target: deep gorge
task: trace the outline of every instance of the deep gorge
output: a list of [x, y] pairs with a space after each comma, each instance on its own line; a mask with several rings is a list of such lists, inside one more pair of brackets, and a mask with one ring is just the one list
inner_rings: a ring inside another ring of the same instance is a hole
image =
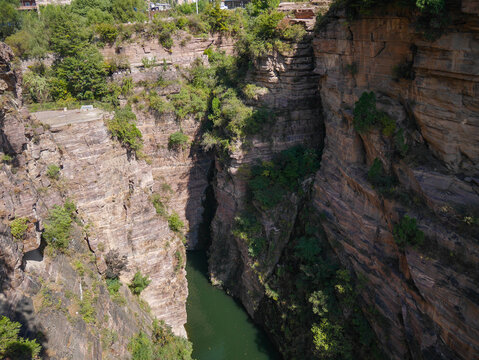
[[[284, 359], [475, 359], [479, 353], [479, 296], [477, 292], [479, 252], [479, 9], [473, 0], [446, 1], [449, 20], [446, 30], [433, 40], [425, 38], [415, 22], [422, 20], [416, 10], [393, 3], [351, 15], [347, 2], [335, 4], [321, 16], [303, 19], [300, 10], [291, 10], [308, 30], [300, 40], [253, 59], [240, 75], [241, 62], [231, 64], [223, 52], [235, 58], [234, 38], [219, 35], [193, 38], [167, 51], [156, 39], [137, 37], [119, 47], [107, 45], [100, 50], [105, 59], [127, 58], [131, 68], [114, 71], [111, 77], [120, 84], [133, 83], [130, 95], [119, 95], [120, 106], [130, 106], [142, 139], [141, 157], [112, 138], [107, 122], [115, 115], [107, 111], [92, 120], [62, 126], [49, 115], [39, 121], [22, 106], [21, 72], [12, 65], [14, 55], [4, 43], [0, 44], [0, 149], [4, 155], [0, 173], [1, 313], [23, 324], [22, 334], [32, 338], [40, 331], [44, 358], [94, 359], [131, 356], [130, 339], [143, 330], [151, 336], [154, 317], [164, 321], [176, 335], [186, 336], [188, 287], [185, 266], [188, 250], [207, 250], [209, 281], [240, 302], [254, 323], [262, 328]], [[71, 199], [75, 201], [69, 252], [49, 253], [41, 239], [53, 207]], [[218, 112], [233, 117], [247, 108], [252, 110], [253, 132], [227, 137]], [[129, 261], [117, 280], [124, 284], [114, 296], [104, 281], [111, 249]], [[170, 105], [187, 94], [186, 109], [201, 96], [197, 83], [215, 87], [205, 109], [199, 105], [185, 115]], [[138, 270], [151, 281], [138, 298], [126, 286]], [[238, 100], [227, 92], [246, 83], [252, 87], [242, 106], [226, 112]], [[26, 217], [28, 224], [20, 240], [14, 237], [11, 222]], [[214, 146], [205, 147], [205, 132], [218, 137]], [[188, 141], [172, 143], [172, 133], [186, 134]], [[25, 255], [33, 250], [45, 255], [41, 262]], [[171, 226], [176, 213], [184, 227]], [[58, 165], [58, 175], [50, 176], [52, 164]], [[219, 78], [212, 86], [207, 80]]]

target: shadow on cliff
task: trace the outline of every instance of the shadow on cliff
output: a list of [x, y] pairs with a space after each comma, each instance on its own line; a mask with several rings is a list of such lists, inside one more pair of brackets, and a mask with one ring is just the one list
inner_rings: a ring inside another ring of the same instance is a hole
[[[46, 352], [48, 340], [45, 329], [36, 321], [34, 307], [32, 298], [24, 296], [19, 301], [12, 303], [0, 298], [0, 317], [5, 316], [11, 320], [20, 323], [21, 326], [19, 336], [32, 340], [35, 339], [41, 346], [40, 358], [44, 359], [48, 359]], [[20, 347], [13, 349], [15, 356], [15, 360], [28, 360], [32, 359], [30, 351], [27, 347]]]
[[[198, 250], [207, 250], [211, 242], [210, 231], [210, 226], [216, 211], [217, 204], [214, 193], [212, 183], [215, 171], [214, 156], [211, 152], [204, 152], [200, 145], [195, 145], [190, 148], [189, 156], [193, 159], [194, 163], [190, 170], [187, 185], [188, 197], [185, 210], [185, 216], [189, 223], [192, 224], [187, 235], [188, 241], [188, 248]], [[202, 131], [195, 136], [194, 144], [199, 144], [201, 140]]]

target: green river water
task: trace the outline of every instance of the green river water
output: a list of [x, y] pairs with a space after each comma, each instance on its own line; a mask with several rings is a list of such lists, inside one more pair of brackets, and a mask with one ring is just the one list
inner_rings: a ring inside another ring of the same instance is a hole
[[209, 282], [207, 276], [207, 260], [205, 251], [188, 252], [186, 265], [189, 295], [187, 302], [187, 311], [188, 321], [186, 325], [188, 336], [193, 345], [193, 359], [200, 360], [277, 360], [281, 359], [264, 332], [252, 323], [243, 307], [221, 290], [213, 287]]

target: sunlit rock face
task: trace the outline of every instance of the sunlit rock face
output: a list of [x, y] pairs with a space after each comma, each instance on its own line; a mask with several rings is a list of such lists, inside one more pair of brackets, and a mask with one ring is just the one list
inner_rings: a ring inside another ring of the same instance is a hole
[[[434, 42], [425, 41], [415, 30], [406, 13], [392, 10], [381, 15], [371, 15], [349, 23], [341, 12], [318, 32], [313, 42], [316, 64], [315, 72], [321, 76], [320, 91], [323, 106], [326, 137], [321, 167], [315, 182], [316, 193], [314, 202], [318, 210], [327, 215], [323, 226], [343, 263], [369, 278], [367, 290], [363, 294], [366, 303], [376, 308], [386, 321], [384, 325], [369, 319], [390, 358], [403, 359], [408, 357], [472, 359], [479, 350], [478, 299], [474, 284], [478, 279], [478, 231], [463, 222], [479, 209], [478, 185], [479, 163], [479, 70], [478, 13], [471, 1], [463, 1], [462, 6], [451, 13], [455, 26]], [[378, 106], [406, 130], [410, 153], [405, 159], [391, 159], [391, 145], [378, 130], [360, 136], [354, 131], [352, 109], [363, 91], [374, 91], [377, 96]], [[417, 199], [413, 205], [380, 196], [366, 179], [366, 173], [375, 158], [379, 158], [395, 174], [403, 187], [412, 191]], [[403, 252], [398, 249], [393, 238], [393, 226], [405, 212], [417, 219], [429, 245], [420, 249], [409, 247]], [[409, 62], [414, 76], [409, 79], [394, 79], [393, 67]]]

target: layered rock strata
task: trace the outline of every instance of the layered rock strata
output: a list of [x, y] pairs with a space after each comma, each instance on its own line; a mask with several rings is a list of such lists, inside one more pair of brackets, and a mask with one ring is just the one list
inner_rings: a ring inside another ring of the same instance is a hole
[[[10, 85], [0, 95], [2, 100], [0, 129], [2, 160], [0, 175], [0, 218], [1, 312], [22, 323], [26, 336], [36, 336], [37, 330], [45, 336], [41, 340], [47, 355], [53, 358], [98, 358], [111, 356], [129, 358], [127, 346], [133, 334], [141, 329], [146, 331], [154, 316], [169, 324], [177, 335], [185, 335], [187, 287], [184, 268], [185, 248], [177, 234], [170, 230], [166, 220], [157, 215], [150, 197], [159, 184], [154, 179], [151, 167], [145, 160], [137, 160], [109, 135], [102, 116], [89, 117], [79, 111], [65, 112], [61, 121], [50, 119], [42, 123], [19, 108], [21, 102], [16, 96], [18, 74], [10, 70], [11, 53], [7, 49], [1, 63], [2, 67], [1, 80]], [[48, 213], [55, 205], [62, 205], [67, 199], [74, 200], [77, 219], [66, 255], [46, 252], [41, 236]], [[123, 285], [117, 298], [109, 295], [101, 275], [105, 270], [104, 256], [111, 250], [115, 250], [128, 261], [127, 270], [122, 273], [121, 280], [126, 285], [138, 270], [152, 281], [141, 295], [142, 301], [132, 295]], [[10, 229], [11, 221], [24, 217], [27, 221], [27, 229], [21, 240], [13, 238]], [[48, 177], [47, 167], [54, 164], [60, 168], [58, 177]]]
[[[426, 41], [413, 23], [414, 15], [407, 9], [386, 8], [351, 21], [341, 9], [329, 13], [313, 39], [314, 59], [304, 61], [315, 66], [314, 72], [305, 71], [299, 87], [315, 89], [315, 85], [304, 80], [313, 74], [319, 75], [319, 94], [314, 91], [303, 94], [296, 88], [282, 85], [275, 56], [267, 58], [257, 68], [256, 81], [278, 93], [271, 97], [279, 109], [287, 98], [311, 98], [312, 103], [323, 103], [322, 115], [311, 116], [310, 108], [298, 109], [298, 119], [303, 113], [311, 122], [311, 129], [320, 129], [324, 121], [325, 143], [321, 166], [314, 181], [313, 203], [329, 242], [342, 264], [359, 277], [367, 279], [367, 285], [361, 293], [362, 305], [386, 355], [392, 359], [425, 358], [448, 359], [452, 358], [473, 359], [479, 351], [477, 281], [479, 189], [478, 175], [479, 135], [478, 80], [479, 66], [477, 62], [478, 11], [471, 0], [447, 4], [452, 21], [446, 32], [435, 41]], [[267, 158], [282, 148], [264, 147], [253, 139], [253, 148], [234, 154], [228, 167], [218, 162], [215, 189], [219, 206], [213, 224], [213, 241], [210, 260], [212, 280], [222, 284], [241, 300], [252, 317], [265, 292], [252, 269], [245, 242], [230, 235], [234, 220], [245, 202], [245, 181], [241, 178], [240, 164], [250, 164], [255, 157]], [[408, 155], [400, 154], [398, 142], [376, 128], [360, 135], [354, 129], [353, 123], [355, 103], [364, 91], [374, 91], [378, 109], [385, 112], [403, 132]], [[419, 229], [426, 235], [422, 246], [400, 248], [394, 239], [393, 228], [405, 214], [417, 219]], [[392, 196], [384, 195], [367, 180], [368, 170], [376, 158], [380, 160], [387, 175], [398, 178]], [[279, 214], [264, 214], [261, 222], [264, 228], [290, 234], [290, 227], [270, 222]], [[292, 139], [304, 137], [304, 128], [291, 127], [288, 137]], [[296, 217], [293, 205], [281, 213], [291, 221]], [[285, 241], [271, 237], [280, 248]], [[276, 258], [267, 258], [271, 261], [266, 267], [266, 274]], [[273, 143], [282, 138], [273, 131]]]
[[[238, 150], [233, 152], [228, 163], [216, 161], [216, 176], [214, 180], [215, 195], [218, 206], [212, 225], [212, 243], [210, 249], [209, 268], [213, 283], [224, 286], [235, 296], [239, 297], [252, 317], [264, 295], [264, 287], [259, 280], [257, 272], [252, 268], [253, 262], [244, 241], [232, 235], [232, 230], [235, 224], [234, 218], [246, 210], [247, 169], [262, 160], [270, 160], [275, 153], [299, 144], [309, 147], [318, 148], [322, 147], [322, 125], [320, 119], [321, 104], [318, 100], [317, 76], [312, 73], [314, 63], [310, 39], [306, 38], [303, 42], [293, 45], [292, 50], [284, 53], [277, 53], [273, 56], [258, 61], [255, 65], [255, 71], [251, 75], [251, 81], [263, 88], [258, 94], [258, 103], [269, 107], [275, 114], [274, 124], [265, 126], [261, 134], [249, 140], [247, 144], [237, 144]], [[275, 214], [261, 213], [262, 221], [268, 233], [268, 242], [270, 249], [262, 271], [268, 276], [273, 270], [289, 238], [301, 198], [293, 195], [288, 206], [275, 209]], [[289, 228], [284, 228], [284, 224], [289, 224]]]

